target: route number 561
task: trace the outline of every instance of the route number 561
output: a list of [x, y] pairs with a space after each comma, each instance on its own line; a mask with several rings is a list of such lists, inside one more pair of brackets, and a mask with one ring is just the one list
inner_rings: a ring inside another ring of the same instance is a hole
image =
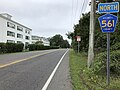
[[114, 20], [107, 20], [109, 21], [105, 20], [102, 20], [102, 28], [109, 27], [109, 28], [114, 27]]

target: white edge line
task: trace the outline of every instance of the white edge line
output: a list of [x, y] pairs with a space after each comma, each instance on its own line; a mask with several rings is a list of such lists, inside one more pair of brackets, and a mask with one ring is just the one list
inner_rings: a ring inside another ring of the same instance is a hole
[[46, 90], [48, 87], [51, 81], [57, 70], [63, 59], [69, 50], [69, 48], [64, 54], [56, 66], [51, 74], [46, 82], [41, 90]]

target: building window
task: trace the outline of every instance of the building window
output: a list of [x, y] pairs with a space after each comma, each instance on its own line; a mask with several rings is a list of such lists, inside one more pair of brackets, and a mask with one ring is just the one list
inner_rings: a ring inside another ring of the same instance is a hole
[[15, 41], [13, 40], [7, 40], [7, 43], [15, 43]]
[[17, 26], [17, 30], [22, 31], [23, 31], [23, 28], [21, 26]]
[[18, 44], [22, 44], [22, 41], [17, 41]]
[[30, 30], [28, 28], [27, 30], [26, 28], [25, 33], [30, 34]]
[[31, 38], [29, 36], [25, 36], [25, 39], [29, 40]]
[[25, 30], [25, 33], [27, 33], [27, 30]]
[[30, 31], [28, 31], [28, 34], [30, 34]]
[[7, 27], [9, 27], [15, 29], [15, 24], [8, 22], [7, 23]]
[[15, 37], [15, 33], [10, 31], [7, 31], [7, 36], [10, 36]]
[[23, 38], [23, 35], [22, 34], [18, 34], [17, 32], [17, 38]]

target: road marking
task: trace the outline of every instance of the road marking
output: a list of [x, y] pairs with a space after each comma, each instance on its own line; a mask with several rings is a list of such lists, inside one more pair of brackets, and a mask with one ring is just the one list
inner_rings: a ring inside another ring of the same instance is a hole
[[31, 57], [19, 60], [6, 64], [4, 64], [0, 65], [0, 69], [14, 64], [24, 61], [37, 57], [43, 55], [56, 51], [57, 50], [52, 50], [54, 51], [47, 52], [40, 54], [32, 56]]
[[58, 63], [49, 77], [45, 84], [41, 90], [47, 90], [48, 87], [51, 81], [57, 70], [59, 66], [63, 60], [65, 56], [69, 50], [69, 48], [64, 54]]

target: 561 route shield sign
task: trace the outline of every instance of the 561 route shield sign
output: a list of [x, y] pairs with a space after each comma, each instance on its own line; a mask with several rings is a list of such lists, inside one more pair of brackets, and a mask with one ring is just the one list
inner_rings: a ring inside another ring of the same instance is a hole
[[117, 22], [118, 18], [117, 16], [110, 14], [106, 14], [98, 18], [101, 28], [102, 32], [108, 33], [113, 32], [114, 32]]

